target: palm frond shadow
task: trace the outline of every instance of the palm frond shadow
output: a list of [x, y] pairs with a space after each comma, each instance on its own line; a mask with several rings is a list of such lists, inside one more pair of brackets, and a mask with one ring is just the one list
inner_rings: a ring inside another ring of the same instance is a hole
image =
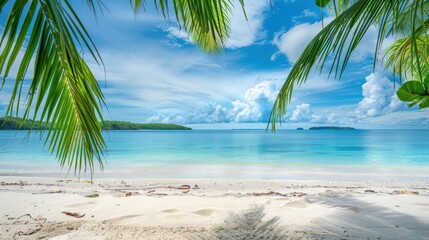
[[348, 237], [352, 238], [365, 236], [365, 238], [376, 239], [381, 237], [384, 239], [428, 239], [429, 233], [429, 221], [417, 218], [413, 215], [404, 213], [390, 208], [375, 204], [370, 203], [352, 196], [331, 196], [319, 195], [321, 196], [311, 197], [306, 200], [313, 204], [320, 204], [330, 208], [335, 208], [334, 212], [326, 216], [315, 219], [316, 224], [321, 232], [327, 237], [331, 237], [335, 239]]
[[248, 210], [238, 214], [232, 214], [225, 220], [223, 224], [215, 228], [211, 231], [207, 233], [202, 233], [192, 237], [190, 239], [219, 240], [235, 239], [240, 240], [268, 240], [287, 239], [286, 230], [279, 225], [279, 218], [275, 217], [267, 220], [263, 220], [265, 215], [263, 206], [255, 206]]

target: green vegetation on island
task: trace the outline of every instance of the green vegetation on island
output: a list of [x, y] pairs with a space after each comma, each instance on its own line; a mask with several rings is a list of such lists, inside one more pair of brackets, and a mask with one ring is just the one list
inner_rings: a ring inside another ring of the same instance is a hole
[[105, 125], [106, 129], [111, 130], [191, 130], [193, 129], [183, 126], [174, 124], [154, 123], [134, 123], [123, 121], [105, 121]]
[[355, 128], [349, 127], [339, 127], [331, 126], [327, 126], [325, 127], [312, 127], [308, 129], [311, 130], [355, 130]]
[[24, 120], [20, 118], [10, 117], [6, 118], [2, 117], [1, 119], [0, 117], [0, 130], [28, 130], [43, 129], [47, 129], [49, 125], [47, 124], [41, 125], [39, 129], [39, 122], [37, 121], [33, 124], [32, 120]]
[[[183, 126], [174, 124], [152, 123], [134, 123], [122, 121], [105, 121], [105, 126], [107, 130], [191, 130], [193, 129]], [[0, 118], [0, 130], [35, 130], [37, 129], [44, 130], [48, 128], [50, 124], [43, 124], [39, 129], [39, 122], [36, 121], [32, 127], [32, 120], [24, 120], [20, 118], [10, 117], [6, 118], [2, 117], [4, 118]]]

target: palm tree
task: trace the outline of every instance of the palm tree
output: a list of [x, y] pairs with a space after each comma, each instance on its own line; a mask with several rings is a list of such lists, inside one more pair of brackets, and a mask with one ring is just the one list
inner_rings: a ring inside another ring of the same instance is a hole
[[[82, 49], [87, 52], [99, 65], [103, 65], [103, 61], [95, 45], [69, 0], [22, 0], [16, 1], [0, 0], [0, 12], [9, 11], [0, 42], [0, 74], [2, 78], [1, 88], [7, 80], [13, 65], [19, 65], [16, 75], [10, 77], [10, 81], [15, 81], [7, 111], [6, 116], [21, 115], [24, 120], [32, 119], [33, 126], [41, 128], [44, 122], [50, 122], [45, 141], [51, 153], [55, 154], [61, 166], [67, 166], [69, 171], [74, 170], [75, 174], [89, 170], [92, 176], [94, 169], [94, 160], [98, 161], [102, 170], [103, 166], [103, 153], [106, 147], [102, 134], [104, 97], [96, 78], [82, 56]], [[167, 19], [171, 13], [179, 25], [186, 30], [193, 41], [204, 50], [208, 52], [215, 52], [221, 49], [230, 32], [229, 23], [233, 5], [232, 0], [154, 0], [155, 8]], [[102, 0], [85, 0], [94, 15], [101, 11], [104, 6]], [[134, 11], [146, 8], [146, 0], [129, 0]], [[30, 85], [28, 90], [23, 86], [29, 68], [33, 68], [34, 73], [30, 77]], [[244, 0], [240, 0], [240, 4], [244, 8]]]
[[[429, 23], [429, 1], [424, 0], [316, 0], [316, 4], [321, 8], [328, 7], [337, 16], [317, 34], [307, 46], [293, 66], [282, 87], [275, 102], [269, 120], [274, 131], [277, 121], [281, 123], [291, 99], [294, 86], [305, 83], [310, 73], [315, 70], [321, 72], [327, 67], [330, 75], [340, 79], [348, 64], [351, 55], [370, 28], [375, 26], [378, 33], [376, 46], [374, 46], [374, 69], [380, 57], [384, 40], [388, 37], [394, 37], [395, 41], [384, 53], [381, 59], [386, 69], [391, 71], [398, 76], [397, 80], [400, 84], [404, 78], [406, 82], [398, 89], [397, 95], [402, 101], [409, 102], [409, 107], [418, 104], [421, 109], [429, 106]], [[328, 66], [328, 61], [333, 63]]]

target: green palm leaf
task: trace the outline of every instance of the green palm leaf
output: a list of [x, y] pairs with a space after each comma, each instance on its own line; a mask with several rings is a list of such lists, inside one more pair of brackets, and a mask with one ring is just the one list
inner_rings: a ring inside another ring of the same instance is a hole
[[[154, 4], [164, 17], [169, 17], [171, 8], [170, 10], [169, 2], [173, 5], [173, 11], [179, 26], [184, 28], [188, 33], [192, 41], [207, 52], [219, 52], [224, 46], [224, 44], [230, 33], [230, 17], [234, 6], [232, 0], [175, 0], [171, 1], [167, 0], [154, 0]], [[136, 11], [139, 8], [146, 9], [146, 1], [142, 0], [130, 0], [130, 2]], [[245, 16], [244, 5], [244, 0], [239, 0]]]
[[[51, 122], [46, 139], [50, 151], [54, 153], [62, 166], [67, 166], [69, 170], [73, 168], [75, 173], [88, 170], [92, 173], [94, 169], [94, 160], [98, 160], [102, 169], [103, 165], [102, 158], [106, 145], [102, 136], [99, 121], [103, 119], [101, 109], [105, 101], [96, 79], [79, 53], [76, 44], [83, 48], [87, 49], [98, 63], [103, 63], [91, 39], [68, 1], [52, 0], [34, 1], [16, 1], [12, 7], [3, 32], [1, 45], [4, 49], [1, 54], [0, 72], [5, 82], [13, 64], [20, 61], [10, 102], [7, 111], [7, 115], [19, 115], [22, 102], [21, 96], [26, 96], [24, 109], [22, 110], [24, 119], [32, 118], [35, 125], [36, 119], [40, 119], [39, 127], [45, 122]], [[22, 93], [26, 75], [32, 61], [34, 61], [34, 72], [28, 92]], [[25, 51], [22, 59], [17, 59], [18, 54], [21, 50]], [[28, 42], [24, 42], [28, 35]]]
[[[383, 61], [387, 69], [391, 69], [395, 75], [400, 76], [400, 83], [402, 80], [402, 76], [406, 79], [421, 79], [419, 80], [427, 79], [429, 75], [429, 37], [419, 33], [417, 38], [411, 34], [405, 37], [397, 39], [392, 45], [388, 47], [384, 55]], [[425, 24], [417, 29], [419, 31], [423, 31], [422, 29], [426, 30], [429, 26], [429, 19]], [[418, 50], [414, 52], [414, 46]], [[419, 67], [416, 65], [419, 64]], [[413, 43], [415, 44], [413, 47]]]
[[385, 38], [392, 35], [399, 36], [406, 34], [411, 35], [411, 41], [408, 43], [411, 53], [412, 62], [416, 63], [411, 68], [417, 68], [420, 78], [423, 79], [421, 67], [422, 59], [418, 53], [419, 49], [417, 39], [426, 35], [427, 29], [425, 21], [428, 17], [428, 5], [426, 0], [394, 0], [390, 1], [370, 0], [340, 1], [338, 5], [342, 11], [335, 19], [318, 33], [307, 46], [292, 68], [284, 84], [281, 89], [272, 109], [268, 126], [270, 123], [274, 131], [277, 121], [281, 123], [292, 97], [293, 88], [298, 85], [305, 83], [310, 73], [314, 70], [322, 72], [327, 62], [333, 62], [329, 68], [329, 76], [333, 73], [335, 78], [341, 78], [350, 59], [351, 55], [370, 28], [372, 26], [376, 26], [378, 33], [376, 46], [374, 46], [374, 68]]

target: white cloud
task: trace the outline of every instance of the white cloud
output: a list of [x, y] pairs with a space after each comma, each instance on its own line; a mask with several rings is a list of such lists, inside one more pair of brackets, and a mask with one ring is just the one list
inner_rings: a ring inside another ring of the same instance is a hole
[[[363, 38], [360, 43], [354, 51], [350, 59], [351, 61], [356, 62], [364, 61], [366, 58], [371, 57], [374, 55], [375, 49], [377, 42], [377, 34], [378, 36], [377, 30], [375, 26], [371, 26], [368, 30]], [[390, 40], [385, 41], [390, 43]], [[383, 49], [381, 50], [384, 50], [384, 46]], [[386, 46], [386, 44], [383, 45]]]
[[[302, 23], [295, 26], [285, 32], [280, 32], [275, 35], [273, 42], [278, 48], [278, 51], [273, 54], [271, 58], [274, 61], [280, 53], [286, 56], [290, 63], [296, 62], [300, 55], [313, 38], [322, 30], [322, 21], [313, 23]], [[360, 62], [374, 55], [375, 48], [377, 41], [378, 33], [376, 27], [371, 26], [352, 54], [350, 60], [353, 62]], [[382, 48], [380, 52], [382, 52], [385, 48], [393, 43], [393, 36], [384, 40]], [[324, 18], [324, 22], [325, 26], [333, 20], [333, 16], [332, 17]], [[349, 46], [347, 42], [345, 46]]]
[[394, 127], [395, 128], [420, 128], [424, 127], [427, 128], [429, 124], [429, 112], [428, 108], [423, 110], [409, 110], [390, 112], [384, 114], [376, 117], [367, 118], [362, 120], [361, 123], [364, 123], [363, 128], [373, 127], [378, 128]]
[[296, 106], [295, 110], [292, 112], [292, 116], [289, 119], [290, 121], [295, 122], [308, 122], [312, 120], [313, 112], [314, 111], [310, 110], [310, 104], [303, 103], [301, 104]]
[[314, 37], [322, 28], [321, 22], [317, 22], [312, 24], [308, 23], [303, 23], [295, 26], [285, 32], [281, 32], [277, 34], [274, 38], [273, 43], [277, 46], [279, 50], [273, 55], [272, 60], [274, 60], [276, 56], [280, 53], [285, 55], [289, 61], [289, 62], [294, 63], [308, 44]]
[[313, 109], [310, 104], [306, 103], [301, 104], [297, 105], [290, 115], [287, 115], [287, 119], [291, 122], [307, 123], [320, 124], [343, 124], [347, 122], [342, 116], [342, 114], [337, 112], [339, 110], [334, 108], [330, 109]]
[[314, 12], [308, 9], [306, 9], [302, 11], [302, 16], [305, 17], [316, 17], [318, 16], [317, 13]]
[[165, 114], [159, 113], [150, 117], [146, 119], [146, 122], [152, 122], [173, 123], [199, 123], [203, 122], [206, 123], [210, 123], [223, 122], [220, 117], [222, 114], [222, 107], [213, 102], [195, 112], [191, 112], [184, 116], [177, 114]]
[[292, 22], [297, 23], [301, 20], [307, 18], [314, 18], [318, 17], [318, 14], [315, 12], [310, 10], [310, 9], [306, 9], [304, 10], [299, 14], [301, 15], [293, 16], [292, 18]]
[[386, 77], [378, 73], [373, 73], [365, 78], [367, 82], [362, 85], [362, 91], [363, 99], [359, 103], [357, 107], [354, 112], [355, 116], [359, 118], [374, 117], [382, 115], [386, 113], [406, 109], [406, 105], [398, 99], [392, 82]]
[[422, 111], [408, 110], [406, 103], [400, 101], [395, 94], [397, 90], [389, 79], [380, 73], [372, 73], [365, 78], [366, 82], [362, 86], [362, 100], [358, 104], [340, 106], [312, 108], [310, 104], [306, 103], [297, 104], [295, 107], [291, 107], [290, 113], [287, 115], [287, 119], [291, 122], [340, 125], [357, 126], [364, 128], [373, 127], [381, 127], [407, 125], [403, 122], [413, 123], [419, 126], [423, 126], [427, 121], [423, 120], [429, 117], [429, 111]]
[[248, 89], [244, 95], [245, 99], [256, 102], [274, 101], [277, 96], [277, 92], [275, 84], [271, 81], [264, 81], [260, 83], [259, 83], [252, 88]]
[[174, 123], [184, 123], [191, 124], [206, 123], [210, 124], [215, 123], [222, 123], [231, 122], [227, 115], [228, 115], [228, 109], [214, 102], [211, 102], [205, 106], [194, 111], [190, 112], [186, 114], [165, 114], [159, 113], [146, 119], [146, 122], [151, 122]]
[[212, 102], [207, 105], [190, 112], [183, 114], [179, 114], [175, 113], [171, 114], [157, 114], [147, 119], [146, 122], [154, 122], [158, 121], [180, 123], [227, 123], [234, 122], [238, 123], [243, 122], [262, 122], [267, 120], [273, 103], [278, 93], [275, 84], [271, 81], [262, 81], [246, 91], [243, 95], [241, 99], [234, 100], [229, 103], [223, 105], [213, 102]]
[[167, 38], [168, 39], [166, 42], [177, 47], [181, 47], [182, 45], [176, 40], [179, 39], [185, 43], [188, 44], [192, 43], [191, 42], [188, 35], [185, 30], [175, 26], [163, 25], [161, 28], [166, 32], [168, 33]]
[[[237, 100], [232, 103], [234, 107], [230, 114], [234, 117], [235, 115], [235, 122], [252, 122], [263, 121], [267, 120], [273, 103], [277, 96], [278, 91], [274, 82], [270, 81], [262, 81], [253, 87], [247, 90], [244, 95], [244, 103]], [[240, 111], [236, 110], [240, 109]]]
[[229, 111], [228, 115], [230, 119], [230, 122], [256, 122], [258, 117], [256, 111], [250, 104], [243, 102], [239, 100], [236, 100], [231, 103], [232, 107]]
[[225, 42], [226, 47], [231, 49], [240, 48], [252, 45], [256, 42], [265, 39], [265, 33], [263, 30], [264, 12], [269, 5], [269, 1], [245, 1], [245, 9], [248, 20], [246, 20], [241, 7], [239, 5], [238, 1], [234, 1], [235, 8], [231, 20], [231, 33], [229, 39]]
[[[216, 76], [204, 75], [202, 83], [212, 82], [216, 81], [218, 84], [211, 85], [209, 89], [205, 88], [206, 84], [198, 85], [199, 81], [193, 82], [197, 79], [201, 79], [201, 77], [188, 75], [183, 75], [183, 73], [175, 73], [174, 82], [180, 81], [180, 77], [186, 79], [186, 82], [192, 83], [192, 89], [177, 93], [173, 92], [170, 94], [169, 89], [162, 89], [154, 94], [152, 88], [148, 93], [152, 99], [148, 98], [143, 83], [148, 84], [143, 81], [141, 86], [136, 86], [130, 87], [129, 93], [133, 93], [140, 101], [133, 101], [136, 106], [148, 104], [159, 109], [144, 119], [150, 122], [159, 121], [177, 123], [223, 123], [267, 122], [274, 102], [277, 96], [279, 87], [284, 83], [284, 77], [287, 75], [288, 71], [274, 72], [259, 72], [237, 75], [232, 72], [219, 69]], [[314, 95], [340, 88], [346, 81], [341, 82], [335, 81], [326, 81], [326, 76], [320, 76], [316, 77], [312, 76], [310, 80], [311, 84], [307, 84], [295, 89], [294, 93], [294, 97], [308, 99], [317, 99]], [[214, 92], [218, 86], [222, 86], [219, 93]], [[204, 93], [200, 95], [194, 96], [203, 89]], [[314, 121], [321, 117], [315, 114]], [[117, 99], [121, 101], [127, 100], [123, 98]], [[219, 83], [220, 75], [223, 82]], [[130, 99], [130, 94], [128, 94], [126, 99]], [[169, 73], [171, 69], [163, 71]], [[215, 98], [217, 94], [222, 98]], [[172, 109], [168, 112], [164, 109]], [[254, 82], [251, 86], [247, 84]], [[127, 102], [126, 105], [133, 104]], [[201, 101], [203, 99], [208, 101]]]

